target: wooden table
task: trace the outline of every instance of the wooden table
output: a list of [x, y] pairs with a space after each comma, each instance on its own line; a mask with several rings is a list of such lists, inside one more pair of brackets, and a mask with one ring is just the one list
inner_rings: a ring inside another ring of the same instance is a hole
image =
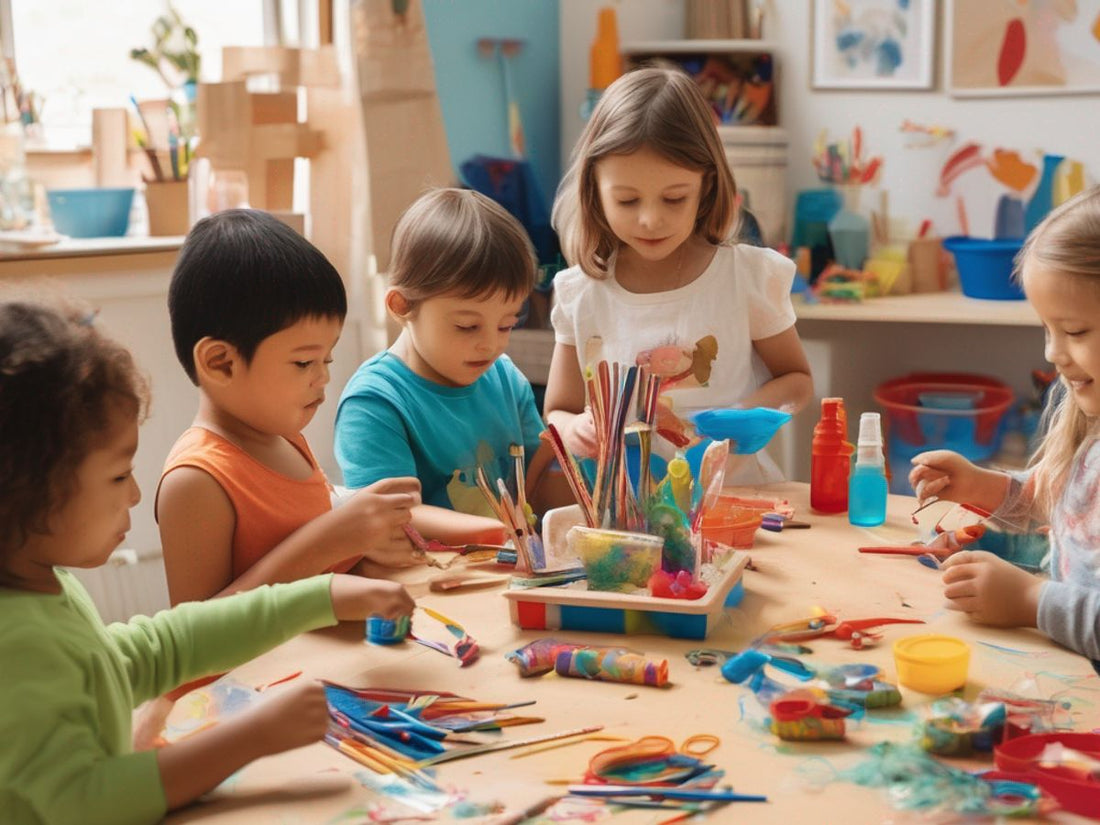
[[[738, 650], [771, 625], [804, 617], [818, 604], [844, 618], [887, 616], [925, 619], [927, 625], [886, 625], [882, 642], [858, 652], [840, 640], [818, 639], [806, 661], [812, 665], [872, 661], [894, 679], [891, 643], [913, 633], [940, 632], [968, 640], [972, 650], [966, 698], [972, 698], [987, 685], [1026, 691], [1026, 680], [1033, 679], [1030, 695], [1048, 697], [1056, 693], [1075, 704], [1075, 730], [1100, 727], [1095, 675], [1086, 659], [1056, 646], [1037, 632], [983, 629], [944, 609], [939, 574], [906, 557], [864, 556], [855, 551], [862, 544], [904, 543], [915, 537], [910, 518], [914, 500], [891, 496], [887, 524], [870, 530], [851, 527], [844, 516], [819, 516], [808, 511], [808, 485], [791, 483], [766, 489], [768, 493], [788, 497], [813, 528], [772, 533], [759, 531], [751, 556], [755, 569], [745, 573], [745, 601], [703, 642], [655, 637], [574, 633], [553, 635], [598, 644], [624, 645], [669, 659], [672, 686], [665, 690], [547, 676], [523, 681], [502, 655], [548, 633], [523, 632], [511, 624], [499, 589], [460, 594], [428, 593], [426, 582], [437, 570], [408, 571], [408, 587], [421, 604], [437, 608], [463, 624], [481, 644], [481, 660], [465, 670], [435, 651], [410, 643], [387, 648], [365, 645], [361, 626], [352, 624], [300, 637], [233, 672], [244, 684], [262, 685], [295, 671], [349, 685], [446, 690], [480, 699], [500, 701], [538, 700], [521, 712], [544, 717], [546, 722], [505, 730], [506, 738], [519, 738], [592, 724], [605, 724], [605, 733], [632, 737], [661, 733], [679, 742], [693, 733], [710, 732], [720, 736], [722, 745], [707, 758], [726, 770], [726, 780], [739, 792], [767, 794], [767, 804], [741, 803], [713, 814], [711, 821], [871, 823], [897, 818], [880, 791], [839, 780], [811, 790], [808, 781], [860, 762], [864, 748], [883, 740], [908, 741], [929, 697], [905, 690], [902, 710], [869, 714], [867, 721], [850, 725], [846, 743], [782, 743], [752, 723], [764, 713], [748, 689], [725, 682], [717, 668], [694, 668], [683, 656], [696, 646]], [[291, 823], [367, 822], [366, 817], [338, 818], [363, 807], [375, 798], [352, 778], [361, 767], [323, 744], [257, 761], [213, 794], [210, 800], [170, 816], [168, 822]], [[556, 792], [546, 779], [579, 780], [591, 756], [611, 743], [588, 741], [515, 760], [522, 750], [497, 752], [440, 765], [440, 784], [467, 790], [472, 801], [500, 800], [515, 810]], [[614, 822], [657, 822], [652, 811], [615, 816]], [[1062, 813], [1060, 821], [1085, 821]], [[983, 763], [957, 763], [970, 769]]]

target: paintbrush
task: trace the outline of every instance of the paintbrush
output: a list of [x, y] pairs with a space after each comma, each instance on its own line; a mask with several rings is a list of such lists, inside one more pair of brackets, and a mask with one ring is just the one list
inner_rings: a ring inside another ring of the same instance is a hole
[[767, 796], [737, 793], [731, 790], [694, 788], [657, 787], [647, 786], [589, 785], [570, 785], [567, 792], [571, 795], [607, 798], [645, 796], [661, 799], [705, 801], [726, 801], [767, 802]]
[[417, 763], [419, 767], [426, 767], [445, 762], [496, 751], [514, 748], [559, 739], [589, 734], [603, 729], [604, 725], [596, 725], [516, 740], [503, 741], [461, 749], [451, 750], [422, 760]]
[[529, 509], [526, 499], [525, 482], [525, 451], [523, 445], [512, 443], [509, 447], [509, 453], [513, 459], [516, 484], [516, 502], [525, 523], [530, 527]]
[[541, 815], [562, 798], [560, 794], [544, 798], [518, 812], [502, 814], [499, 818], [490, 821], [490, 825], [521, 825]]

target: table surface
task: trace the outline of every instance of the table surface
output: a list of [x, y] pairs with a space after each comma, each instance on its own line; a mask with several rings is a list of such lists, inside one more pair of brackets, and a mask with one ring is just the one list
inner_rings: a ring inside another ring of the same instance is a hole
[[[934, 698], [904, 689], [900, 710], [872, 712], [861, 722], [850, 723], [847, 742], [784, 744], [756, 724], [765, 713], [747, 688], [725, 682], [717, 668], [695, 668], [683, 656], [698, 646], [738, 651], [771, 625], [807, 617], [818, 604], [845, 619], [885, 616], [924, 619], [928, 624], [885, 626], [883, 640], [858, 652], [841, 640], [816, 639], [805, 661], [812, 666], [867, 661], [881, 666], [891, 681], [895, 676], [891, 647], [894, 640], [917, 633], [940, 632], [967, 640], [972, 650], [966, 698], [990, 685], [1071, 703], [1075, 730], [1089, 730], [1100, 725], [1096, 678], [1087, 659], [1060, 648], [1035, 631], [983, 629], [944, 607], [939, 574], [906, 557], [860, 555], [858, 545], [906, 543], [915, 538], [911, 499], [891, 495], [887, 523], [873, 530], [849, 526], [845, 516], [821, 516], [808, 511], [808, 485], [789, 483], [758, 490], [789, 498], [812, 529], [757, 533], [743, 601], [703, 642], [646, 636], [524, 631], [512, 625], [500, 589], [442, 594], [428, 592], [427, 581], [439, 572], [422, 567], [401, 574], [418, 603], [437, 609], [463, 624], [481, 645], [481, 660], [462, 670], [455, 661], [412, 642], [385, 648], [365, 644], [360, 623], [306, 634], [237, 669], [231, 676], [248, 685], [263, 685], [296, 671], [348, 685], [449, 691], [481, 700], [538, 702], [520, 713], [544, 717], [546, 722], [506, 729], [502, 737], [516, 739], [602, 723], [606, 734], [632, 738], [658, 733], [679, 742], [695, 733], [716, 733], [722, 744], [706, 758], [727, 771], [725, 781], [740, 792], [767, 794], [768, 803], [741, 803], [711, 815], [712, 820], [752, 823], [832, 822], [865, 823], [898, 819], [882, 792], [843, 781], [815, 782], [862, 761], [866, 747], [884, 740], [909, 741], [923, 706]], [[366, 807], [376, 798], [353, 778], [363, 768], [321, 743], [252, 763], [201, 803], [171, 815], [168, 823], [301, 823], [366, 822]], [[580, 780], [590, 756], [616, 743], [587, 741], [520, 758], [523, 748], [467, 758], [439, 766], [437, 779], [442, 785], [466, 790], [471, 801], [500, 801], [515, 811], [562, 790], [547, 780]], [[593, 644], [623, 645], [669, 659], [671, 687], [660, 689], [547, 676], [522, 680], [504, 654], [535, 639], [550, 636]], [[637, 810], [613, 817], [614, 822], [654, 823], [663, 817]], [[1086, 821], [1067, 814], [1057, 814], [1058, 821]], [[955, 761], [967, 769], [991, 763]]]

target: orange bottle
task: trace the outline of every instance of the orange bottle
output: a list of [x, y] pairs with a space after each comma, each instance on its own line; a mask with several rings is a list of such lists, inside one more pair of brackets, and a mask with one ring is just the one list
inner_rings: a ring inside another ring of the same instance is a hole
[[821, 417], [814, 429], [812, 445], [810, 502], [812, 510], [822, 513], [842, 513], [848, 509], [848, 496], [850, 463], [853, 447], [847, 440], [847, 418], [842, 398], [823, 398]]

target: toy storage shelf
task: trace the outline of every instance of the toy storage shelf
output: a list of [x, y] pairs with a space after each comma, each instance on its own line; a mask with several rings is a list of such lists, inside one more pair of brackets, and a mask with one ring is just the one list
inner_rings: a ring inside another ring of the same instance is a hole
[[776, 53], [777, 47], [769, 41], [757, 39], [675, 39], [671, 40], [641, 41], [622, 43], [619, 51], [627, 57], [642, 54], [665, 53], [729, 53], [733, 54], [756, 53]]
[[807, 304], [795, 296], [794, 303], [796, 315], [801, 320], [827, 320], [873, 322], [897, 322], [1037, 327], [1041, 325], [1035, 311], [1027, 301], [1006, 301], [973, 299], [956, 292], [938, 292], [900, 296], [888, 296], [851, 304], [829, 303]]

